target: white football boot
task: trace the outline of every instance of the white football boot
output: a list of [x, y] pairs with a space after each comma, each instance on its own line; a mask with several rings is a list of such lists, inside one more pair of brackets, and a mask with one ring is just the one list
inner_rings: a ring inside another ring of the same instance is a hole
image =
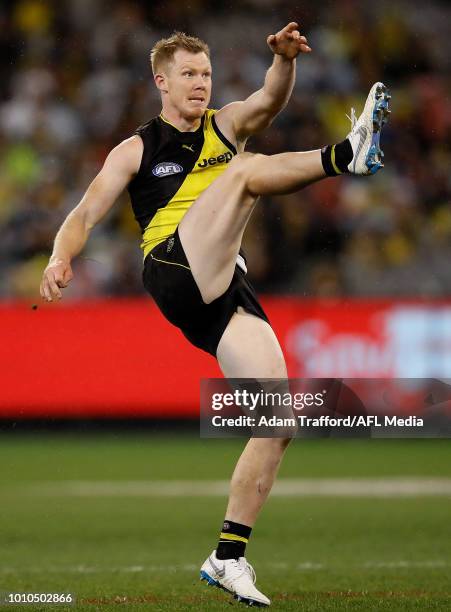
[[362, 175], [375, 174], [383, 165], [383, 153], [380, 147], [380, 135], [382, 127], [387, 122], [390, 113], [389, 106], [390, 95], [386, 86], [382, 82], [377, 82], [372, 87], [367, 98], [363, 112], [357, 120], [354, 108], [351, 109], [351, 117], [348, 116], [352, 125], [351, 130], [347, 137], [351, 144], [353, 152], [353, 158], [348, 167], [350, 173]]
[[251, 565], [246, 561], [245, 557], [240, 557], [238, 560], [234, 559], [221, 560], [217, 559], [215, 549], [201, 567], [200, 574], [200, 579], [207, 582], [207, 584], [219, 587], [233, 595], [235, 599], [250, 606], [266, 607], [270, 605], [270, 600], [255, 587], [256, 575]]

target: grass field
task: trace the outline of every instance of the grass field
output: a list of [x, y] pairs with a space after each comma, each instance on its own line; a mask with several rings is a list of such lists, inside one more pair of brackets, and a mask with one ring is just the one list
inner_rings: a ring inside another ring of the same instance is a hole
[[[77, 606], [22, 605], [0, 606], [0, 610], [159, 610], [163, 611], [247, 609], [223, 593], [198, 581], [199, 566], [215, 545], [226, 501], [215, 481], [228, 479], [242, 445], [240, 441], [202, 440], [184, 436], [165, 437], [127, 434], [0, 435], [0, 592], [71, 592], [77, 596]], [[291, 479], [345, 479], [356, 486], [345, 495], [325, 492], [290, 496], [282, 489], [266, 504], [248, 548], [248, 557], [257, 572], [259, 586], [273, 601], [272, 610], [340, 611], [451, 610], [451, 444], [445, 440], [325, 440], [296, 441], [289, 450], [279, 477], [282, 484]], [[410, 495], [399, 496], [379, 487], [395, 477], [414, 485]], [[443, 479], [443, 494], [428, 494], [427, 479]], [[373, 485], [380, 484], [374, 492], [359, 493], [362, 483]]]

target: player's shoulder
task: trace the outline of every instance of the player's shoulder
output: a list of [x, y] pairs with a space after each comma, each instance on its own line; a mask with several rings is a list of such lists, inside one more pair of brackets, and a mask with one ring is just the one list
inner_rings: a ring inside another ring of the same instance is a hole
[[142, 139], [138, 135], [134, 134], [133, 135], [125, 139], [118, 144], [113, 150], [117, 152], [122, 155], [132, 155], [142, 152], [143, 146]]
[[234, 132], [235, 119], [237, 114], [240, 110], [243, 104], [243, 101], [235, 101], [227, 104], [216, 111], [215, 116], [215, 121], [218, 126], [225, 131], [229, 133]]
[[110, 151], [107, 159], [109, 168], [127, 171], [131, 176], [138, 172], [141, 162], [143, 151], [143, 141], [136, 135], [132, 135], [132, 136], [122, 141]]
[[162, 124], [162, 120], [160, 116], [156, 116], [136, 128], [132, 137], [134, 137], [139, 140], [142, 147], [147, 152], [156, 150], [160, 146], [162, 139], [167, 138], [167, 135]]
[[240, 146], [234, 128], [233, 115], [236, 105], [242, 104], [239, 102], [233, 102], [219, 109], [209, 109], [206, 111], [211, 113], [208, 118], [208, 126], [212, 125], [212, 128], [221, 139], [221, 140], [226, 139], [226, 144], [236, 151]]
[[219, 110], [217, 109], [208, 108], [205, 112], [203, 119], [203, 124], [204, 132], [208, 131], [212, 131], [217, 132], [218, 130], [217, 119]]
[[161, 117], [157, 116], [152, 118], [146, 122], [138, 126], [135, 130], [133, 135], [136, 135], [141, 136], [159, 127], [160, 122], [160, 118]]

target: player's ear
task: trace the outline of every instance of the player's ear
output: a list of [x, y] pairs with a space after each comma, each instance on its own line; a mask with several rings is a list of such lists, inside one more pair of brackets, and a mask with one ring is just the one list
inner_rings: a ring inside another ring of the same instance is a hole
[[166, 75], [161, 72], [154, 75], [154, 81], [156, 86], [160, 91], [162, 93], [167, 93], [167, 82]]

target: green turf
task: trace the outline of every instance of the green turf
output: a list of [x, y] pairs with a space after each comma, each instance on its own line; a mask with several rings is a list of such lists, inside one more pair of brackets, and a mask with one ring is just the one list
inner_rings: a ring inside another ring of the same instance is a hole
[[[73, 436], [4, 436], [0, 437], [0, 591], [53, 592], [74, 592], [83, 606], [2, 606], [0, 610], [158, 610], [165, 611], [246, 609], [218, 590], [198, 582], [198, 567], [214, 546], [226, 501], [217, 497], [160, 498], [156, 497], [73, 497], [27, 494], [27, 486], [45, 481], [92, 480], [173, 480], [227, 479], [242, 445], [240, 441], [201, 440], [185, 437], [162, 438], [141, 435]], [[248, 556], [258, 573], [258, 586], [273, 599], [272, 610], [340, 611], [349, 610], [448, 610], [451, 606], [451, 506], [449, 497], [387, 498], [272, 498], [264, 508], [249, 545]], [[451, 476], [451, 444], [440, 440], [373, 441], [297, 441], [288, 451], [280, 477], [310, 477]]]

